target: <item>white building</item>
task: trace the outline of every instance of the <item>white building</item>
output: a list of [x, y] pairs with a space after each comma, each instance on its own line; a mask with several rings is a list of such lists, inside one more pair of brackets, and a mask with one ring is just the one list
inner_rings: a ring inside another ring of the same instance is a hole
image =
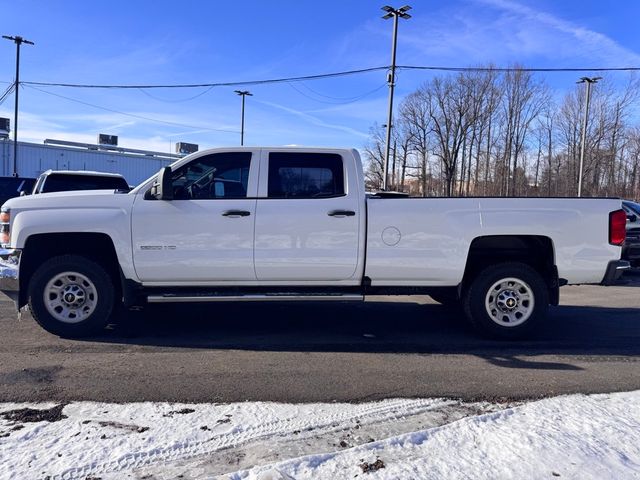
[[[88, 170], [118, 173], [124, 176], [130, 185], [135, 185], [151, 176], [162, 167], [170, 164], [185, 155], [165, 152], [158, 152], [124, 148], [110, 145], [96, 145], [47, 139], [43, 144], [30, 143], [18, 141], [17, 156], [17, 172], [20, 177], [36, 177], [41, 173], [49, 169], [60, 170]], [[13, 176], [13, 158], [14, 144], [12, 140], [7, 137], [0, 136], [0, 176]]]

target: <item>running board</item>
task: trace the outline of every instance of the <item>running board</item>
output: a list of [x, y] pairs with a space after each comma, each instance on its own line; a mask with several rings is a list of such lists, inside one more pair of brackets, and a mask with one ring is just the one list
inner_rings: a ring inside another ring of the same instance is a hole
[[149, 295], [147, 298], [148, 303], [179, 303], [202, 302], [229, 302], [252, 301], [364, 301], [364, 295], [356, 294], [328, 294], [324, 293], [312, 294], [288, 294], [269, 293], [267, 294], [225, 295], [183, 295], [173, 294]]

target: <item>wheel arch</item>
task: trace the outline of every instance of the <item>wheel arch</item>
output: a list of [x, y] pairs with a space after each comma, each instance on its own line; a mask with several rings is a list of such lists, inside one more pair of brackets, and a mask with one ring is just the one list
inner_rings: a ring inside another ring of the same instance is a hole
[[475, 238], [470, 245], [464, 272], [462, 284], [463, 289], [470, 284], [477, 274], [487, 267], [499, 263], [512, 261], [527, 264], [538, 272], [546, 282], [549, 290], [549, 297], [551, 305], [557, 305], [559, 301], [559, 290], [560, 282], [556, 265], [554, 244], [550, 237], [539, 235], [490, 235]]
[[38, 266], [48, 259], [61, 255], [70, 254], [83, 256], [101, 265], [111, 277], [117, 295], [121, 296], [123, 289], [123, 276], [119, 264], [114, 242], [108, 234], [93, 232], [67, 232], [63, 233], [53, 233], [33, 234], [26, 239], [21, 258], [19, 278], [19, 292], [18, 305], [20, 309], [28, 302], [28, 286], [31, 278]]

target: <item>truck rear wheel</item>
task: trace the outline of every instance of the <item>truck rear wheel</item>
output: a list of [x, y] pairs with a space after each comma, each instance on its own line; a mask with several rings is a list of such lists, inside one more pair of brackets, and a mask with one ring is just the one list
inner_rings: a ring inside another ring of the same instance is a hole
[[528, 265], [516, 262], [508, 262], [487, 267], [478, 274], [464, 294], [463, 303], [466, 315], [473, 325], [482, 332], [491, 336], [504, 339], [515, 339], [524, 337], [545, 320], [547, 316], [549, 301], [548, 289], [544, 280], [538, 272]]
[[110, 277], [101, 265], [84, 257], [75, 255], [64, 255], [48, 259], [34, 273], [29, 283], [28, 293], [29, 297], [29, 306], [33, 317], [43, 328], [51, 333], [68, 338], [81, 337], [99, 333], [106, 326], [114, 306], [114, 287]]

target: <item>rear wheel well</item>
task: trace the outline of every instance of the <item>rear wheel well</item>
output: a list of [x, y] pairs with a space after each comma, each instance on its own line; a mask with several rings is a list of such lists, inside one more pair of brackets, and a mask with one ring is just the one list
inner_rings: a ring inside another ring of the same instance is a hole
[[528, 265], [538, 272], [548, 285], [550, 303], [557, 306], [559, 299], [559, 283], [552, 240], [548, 237], [532, 235], [500, 235], [479, 237], [472, 241], [467, 259], [462, 285], [463, 288], [467, 287], [480, 272], [491, 265], [507, 262], [520, 262]]
[[29, 282], [33, 274], [41, 264], [51, 258], [62, 255], [71, 254], [83, 256], [101, 265], [110, 276], [118, 296], [121, 295], [121, 277], [118, 260], [112, 239], [107, 234], [78, 232], [79, 233], [62, 233], [36, 234], [27, 238], [21, 257], [19, 279], [20, 283], [19, 306], [24, 306], [28, 300], [27, 296]]

